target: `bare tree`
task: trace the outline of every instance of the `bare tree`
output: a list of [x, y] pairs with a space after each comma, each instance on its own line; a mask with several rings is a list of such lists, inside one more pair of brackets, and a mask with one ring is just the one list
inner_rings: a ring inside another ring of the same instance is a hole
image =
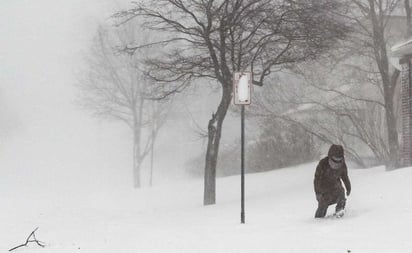
[[[412, 28], [411, 19], [411, 12], [409, 0], [403, 1], [403, 7], [400, 0], [369, 0], [365, 1], [359, 0], [351, 0], [349, 19], [353, 21], [354, 32], [350, 38], [348, 46], [351, 54], [357, 54], [364, 58], [360, 64], [353, 64], [359, 69], [364, 70], [365, 74], [370, 73], [376, 73], [379, 78], [374, 80], [382, 92], [382, 99], [379, 99], [384, 110], [385, 116], [387, 152], [386, 166], [389, 170], [398, 167], [398, 162], [399, 148], [396, 111], [396, 105], [397, 101], [394, 101], [395, 91], [400, 74], [399, 70], [391, 66], [389, 62], [390, 51], [389, 47], [399, 40], [411, 35]], [[406, 15], [401, 22], [396, 22], [396, 17], [403, 10]], [[360, 65], [370, 60], [373, 62], [373, 66], [364, 65]]]
[[[365, 1], [357, 0], [351, 0], [352, 8], [351, 18], [354, 22], [356, 26], [356, 31], [353, 42], [357, 41], [356, 45], [360, 45], [358, 51], [363, 49], [363, 56], [371, 58], [375, 64], [374, 70], [379, 74], [380, 81], [383, 93], [383, 103], [385, 112], [387, 141], [389, 158], [386, 164], [388, 169], [392, 169], [397, 167], [399, 147], [397, 126], [396, 124], [395, 103], [394, 98], [395, 90], [400, 73], [400, 71], [390, 65], [389, 61], [390, 31], [388, 27], [394, 14], [401, 9], [400, 0], [369, 0]], [[406, 12], [405, 23], [398, 25], [405, 26], [403, 34], [409, 35], [411, 30], [411, 11], [409, 5], [409, 0], [404, 0], [404, 9]]]
[[[81, 92], [79, 97], [82, 105], [96, 116], [120, 121], [124, 123], [132, 130], [133, 136], [133, 184], [135, 188], [141, 187], [141, 167], [144, 159], [151, 151], [153, 154], [153, 147], [157, 134], [165, 119], [166, 107], [165, 102], [161, 103], [149, 99], [153, 91], [139, 68], [139, 55], [134, 55], [120, 54], [118, 48], [125, 44], [129, 40], [137, 38], [129, 28], [117, 29], [104, 28], [102, 25], [99, 29], [92, 48], [92, 51], [88, 59], [88, 68], [79, 83], [78, 87]], [[158, 103], [158, 106], [151, 108], [149, 104]]]
[[[179, 91], [196, 79], [205, 78], [216, 80], [221, 86], [222, 96], [217, 109], [208, 123], [208, 142], [205, 161], [205, 180], [204, 205], [215, 204], [215, 191], [216, 167], [223, 122], [230, 104], [232, 93], [232, 76], [235, 71], [252, 70], [255, 85], [262, 86], [271, 74], [291, 64], [315, 57], [325, 50], [338, 39], [343, 37], [347, 30], [339, 15], [334, 15], [343, 9], [340, 1], [326, 0], [307, 0], [303, 1], [283, 0], [276, 1], [268, 0], [161, 0], [157, 1], [136, 1], [131, 9], [116, 13], [113, 17], [118, 18], [119, 26], [137, 17], [142, 19], [144, 27], [163, 34], [165, 38], [156, 42], [149, 43], [150, 46], [163, 45], [163, 54], [148, 58], [146, 62], [150, 68], [147, 73], [151, 78], [164, 86], [164, 96]], [[130, 45], [124, 50], [133, 51], [141, 49], [142, 45]]]
[[360, 78], [365, 78], [365, 73], [358, 73], [350, 67], [345, 67], [343, 63], [330, 69], [312, 61], [312, 64], [300, 68], [300, 79], [294, 74], [293, 79], [288, 75], [277, 81], [281, 83], [288, 82], [295, 82], [294, 86], [279, 89], [275, 92], [267, 89], [257, 94], [256, 104], [253, 108], [257, 115], [271, 118], [280, 119], [297, 124], [325, 144], [339, 143], [344, 145], [349, 157], [360, 166], [365, 167], [364, 153], [372, 154], [380, 162], [385, 162], [389, 155], [387, 151], [385, 120], [383, 103], [379, 99], [379, 95], [373, 84], [368, 84]]
[[[309, 131], [317, 130], [316, 135], [323, 129], [322, 139], [328, 142], [333, 140], [345, 143], [351, 140], [358, 144], [364, 144], [380, 162], [385, 163], [389, 170], [397, 167], [399, 149], [396, 104], [394, 97], [397, 83], [400, 72], [389, 64], [389, 48], [398, 41], [410, 35], [411, 27], [411, 12], [409, 0], [404, 1], [402, 6], [400, 0], [371, 0], [364, 1], [350, 0], [348, 6], [350, 11], [345, 16], [351, 21], [352, 31], [338, 49], [333, 52], [334, 58], [328, 59], [323, 64], [315, 63], [300, 69], [304, 82], [308, 87], [299, 87], [307, 92], [303, 94], [290, 94], [283, 96], [284, 103], [302, 108], [306, 105], [310, 105], [325, 114], [331, 119], [327, 122], [308, 116], [304, 118], [299, 117], [299, 123], [307, 125]], [[362, 159], [358, 156], [355, 160], [362, 164]], [[291, 120], [291, 116], [286, 116], [282, 113], [282, 117]], [[404, 10], [406, 16], [397, 16]], [[305, 113], [311, 114], [310, 110]]]
[[[149, 98], [149, 102], [151, 105], [151, 113], [149, 116], [149, 120], [150, 128], [149, 126], [150, 136], [150, 172], [149, 185], [153, 187], [154, 169], [154, 164], [155, 160], [154, 158], [155, 148], [155, 144], [159, 131], [159, 129], [163, 126], [172, 107], [170, 106], [173, 100], [166, 101], [162, 101], [154, 100]], [[149, 97], [152, 97], [154, 95], [151, 93], [149, 93]]]

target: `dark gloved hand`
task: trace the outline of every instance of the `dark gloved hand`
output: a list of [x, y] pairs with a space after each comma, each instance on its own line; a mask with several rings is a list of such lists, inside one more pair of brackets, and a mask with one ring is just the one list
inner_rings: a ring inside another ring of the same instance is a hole
[[350, 188], [349, 190], [346, 191], [346, 195], [349, 196], [351, 192]]

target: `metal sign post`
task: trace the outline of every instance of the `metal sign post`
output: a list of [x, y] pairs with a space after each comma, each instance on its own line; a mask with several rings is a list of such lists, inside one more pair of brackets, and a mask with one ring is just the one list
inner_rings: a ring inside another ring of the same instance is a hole
[[244, 163], [244, 115], [245, 105], [241, 105], [241, 223], [244, 224], [245, 222], [245, 180], [244, 176], [245, 172]]
[[241, 105], [241, 224], [245, 224], [245, 170], [244, 147], [244, 134], [245, 126], [244, 122], [245, 118], [244, 114], [245, 112], [245, 105], [250, 105], [251, 101], [252, 74], [249, 72], [236, 72], [233, 77], [234, 89], [234, 104]]

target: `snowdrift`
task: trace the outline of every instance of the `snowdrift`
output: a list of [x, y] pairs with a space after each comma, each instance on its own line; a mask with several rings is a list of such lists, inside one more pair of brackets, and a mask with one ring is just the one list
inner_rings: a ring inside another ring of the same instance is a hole
[[[383, 167], [360, 170], [348, 170], [354, 188], [347, 202], [347, 211], [345, 217], [340, 219], [327, 218], [314, 220], [316, 205], [312, 183], [316, 163], [301, 166], [269, 172], [246, 175], [246, 225], [240, 225], [240, 178], [236, 176], [217, 179], [217, 205], [202, 207], [202, 181], [198, 180], [135, 190], [118, 189], [105, 187], [92, 189], [83, 185], [65, 185], [64, 180], [60, 180], [60, 185], [53, 188], [31, 184], [27, 187], [17, 187], [10, 183], [0, 185], [1, 210], [0, 221], [0, 252], [4, 252], [13, 247], [22, 243], [34, 228], [40, 227], [36, 233], [37, 239], [46, 243], [46, 248], [41, 248], [34, 244], [26, 248], [20, 248], [15, 252], [86, 252], [90, 253], [117, 252], [142, 252], [146, 253], [173, 252], [237, 252], [343, 252], [412, 252], [412, 243], [409, 232], [412, 226], [412, 169], [408, 168], [386, 173]], [[332, 207], [327, 214], [334, 212]]]

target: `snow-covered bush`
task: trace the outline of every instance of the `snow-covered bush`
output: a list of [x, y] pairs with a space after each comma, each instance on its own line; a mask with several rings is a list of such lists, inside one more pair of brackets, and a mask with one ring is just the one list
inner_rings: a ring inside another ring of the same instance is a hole
[[[260, 133], [257, 139], [252, 141], [247, 141], [245, 148], [245, 169], [248, 173], [267, 171], [287, 167], [312, 161], [319, 158], [319, 149], [313, 140], [312, 136], [297, 125], [287, 123], [283, 121], [271, 119], [272, 120], [266, 120], [262, 123]], [[239, 139], [230, 145], [223, 145], [218, 157], [217, 172], [217, 176], [226, 176], [240, 174], [240, 141]], [[203, 156], [199, 156], [189, 161], [186, 166], [188, 171], [195, 176], [199, 176], [203, 175]]]

